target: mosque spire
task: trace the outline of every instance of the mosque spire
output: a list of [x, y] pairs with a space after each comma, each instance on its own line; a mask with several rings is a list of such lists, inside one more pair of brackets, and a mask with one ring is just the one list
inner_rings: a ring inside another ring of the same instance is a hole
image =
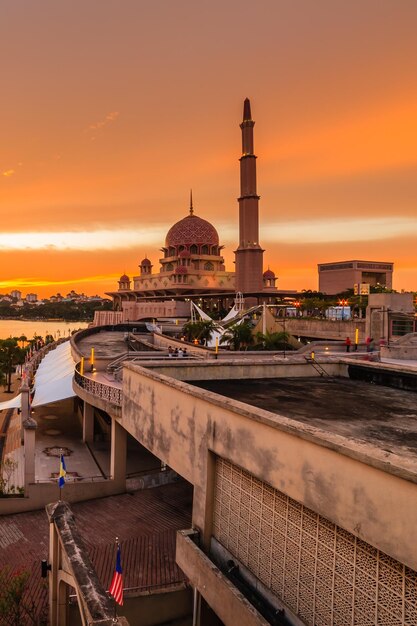
[[247, 97], [244, 102], [243, 113], [243, 120], [239, 127], [242, 129], [242, 156], [254, 155], [254, 147], [253, 128], [256, 123], [252, 120], [251, 113], [251, 108], [250, 101]]
[[243, 122], [248, 121], [252, 121], [251, 114], [251, 109], [249, 97], [244, 100], [243, 120]]
[[239, 244], [235, 254], [236, 269], [235, 280], [235, 290], [244, 293], [255, 293], [263, 290], [263, 250], [259, 243], [259, 197], [257, 193], [256, 170], [256, 157], [254, 153], [254, 127], [255, 123], [252, 119], [250, 101], [246, 97], [243, 108], [243, 120], [240, 126], [242, 133], [242, 155], [240, 159], [240, 196], [238, 200], [239, 204]]
[[191, 217], [194, 214], [193, 203], [192, 189], [190, 189], [190, 204], [189, 213]]

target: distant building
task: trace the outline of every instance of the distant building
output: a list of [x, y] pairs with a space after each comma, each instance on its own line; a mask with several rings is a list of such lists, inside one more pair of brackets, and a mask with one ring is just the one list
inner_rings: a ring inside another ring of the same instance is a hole
[[56, 295], [52, 295], [49, 299], [49, 301], [53, 303], [60, 302], [63, 300], [63, 296], [58, 292]]
[[26, 302], [31, 303], [36, 303], [38, 299], [37, 294], [33, 293], [30, 293], [26, 295]]
[[372, 286], [380, 285], [388, 289], [392, 289], [393, 262], [381, 262], [357, 260], [318, 264], [319, 291], [328, 294], [336, 294], [344, 291], [348, 289], [353, 289], [354, 285], [366, 283]]
[[12, 296], [10, 297], [17, 299], [17, 300], [21, 300], [22, 292], [18, 290], [13, 290], [10, 295]]

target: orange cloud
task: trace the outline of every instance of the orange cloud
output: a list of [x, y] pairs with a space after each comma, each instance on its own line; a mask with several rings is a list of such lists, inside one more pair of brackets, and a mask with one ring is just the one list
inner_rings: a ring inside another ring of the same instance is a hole
[[276, 172], [280, 181], [323, 179], [345, 176], [349, 177], [365, 172], [373, 172], [406, 167], [417, 164], [417, 156], [415, 148], [417, 137], [417, 94], [402, 101], [378, 104], [349, 116], [345, 116], [330, 124], [318, 126], [311, 130], [305, 130], [300, 134], [293, 133], [289, 136], [285, 136], [273, 145], [269, 144], [261, 157], [269, 167], [269, 162], [277, 165]]

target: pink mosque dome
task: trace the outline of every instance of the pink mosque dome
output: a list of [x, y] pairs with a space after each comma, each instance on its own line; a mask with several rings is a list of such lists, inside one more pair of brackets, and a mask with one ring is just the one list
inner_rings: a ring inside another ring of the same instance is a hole
[[130, 281], [129, 277], [125, 274], [124, 274], [120, 277], [119, 282], [128, 282]]
[[275, 274], [272, 270], [268, 269], [263, 274], [263, 278], [268, 279], [274, 279], [276, 278]]
[[217, 232], [213, 225], [207, 221], [195, 215], [190, 211], [190, 214], [173, 225], [168, 232], [166, 238], [166, 247], [177, 247], [182, 245], [186, 246], [193, 245], [219, 245], [219, 237]]
[[146, 257], [141, 261], [141, 266], [149, 266], [151, 265], [151, 261]]
[[188, 270], [186, 266], [181, 266], [183, 265], [176, 267], [175, 272], [175, 274], [188, 274]]

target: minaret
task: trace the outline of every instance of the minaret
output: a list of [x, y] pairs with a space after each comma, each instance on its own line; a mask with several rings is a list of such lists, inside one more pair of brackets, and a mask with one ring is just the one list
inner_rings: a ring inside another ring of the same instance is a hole
[[254, 153], [253, 128], [255, 123], [252, 119], [249, 99], [244, 100], [243, 120], [240, 126], [242, 130], [242, 155], [240, 159], [240, 177], [241, 193], [238, 199], [239, 205], [239, 245], [235, 253], [236, 272], [235, 279], [235, 286], [236, 292], [248, 293], [259, 292], [263, 289], [263, 250], [259, 243], [259, 198], [256, 187], [256, 157]]

